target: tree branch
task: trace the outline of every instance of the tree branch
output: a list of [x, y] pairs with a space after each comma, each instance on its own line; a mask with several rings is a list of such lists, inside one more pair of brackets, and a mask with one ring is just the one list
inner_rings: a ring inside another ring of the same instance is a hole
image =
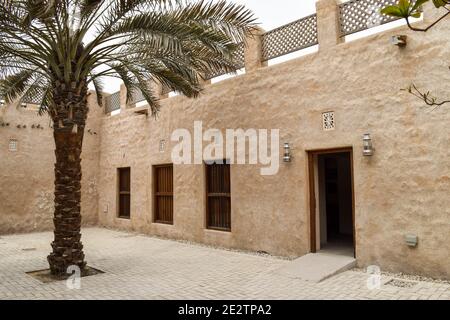
[[428, 106], [432, 106], [439, 107], [446, 104], [450, 103], [450, 100], [437, 101], [437, 98], [433, 97], [429, 91], [425, 93], [420, 91], [415, 84], [411, 84], [409, 88], [401, 90], [407, 91], [414, 96], [425, 102]]
[[450, 9], [446, 7], [442, 7], [445, 8], [447, 11], [447, 13], [446, 13], [442, 16], [427, 27], [425, 28], [417, 28], [412, 26], [409, 20], [409, 17], [406, 17], [405, 19], [407, 23], [407, 25], [411, 30], [421, 32], [426, 32], [436, 25], [450, 14]]

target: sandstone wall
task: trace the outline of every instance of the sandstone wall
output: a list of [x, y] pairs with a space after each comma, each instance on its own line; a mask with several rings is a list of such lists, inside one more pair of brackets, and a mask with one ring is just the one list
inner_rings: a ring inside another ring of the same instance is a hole
[[[25, 108], [12, 105], [0, 107], [0, 234], [49, 230], [53, 229], [54, 169], [55, 160], [54, 151], [53, 132], [48, 115], [38, 116], [36, 107], [29, 105]], [[103, 111], [95, 104], [95, 96], [91, 95], [89, 99], [91, 110], [86, 128], [98, 133], [96, 135], [86, 132], [82, 156], [82, 213], [84, 225], [94, 225], [97, 221], [97, 206], [99, 151], [100, 137], [99, 133], [100, 117]], [[9, 139], [16, 139], [18, 143], [18, 150], [14, 152], [9, 151]], [[42, 129], [32, 128], [33, 125], [40, 125]]]
[[[405, 88], [413, 81], [445, 97], [450, 74], [443, 58], [450, 55], [450, 46], [444, 35], [450, 27], [447, 23], [426, 34], [416, 33], [400, 28], [348, 43], [337, 44], [313, 54], [275, 66], [267, 67], [206, 87], [205, 93], [197, 100], [175, 97], [163, 100], [163, 108], [158, 120], [135, 114], [132, 110], [122, 110], [121, 115], [103, 118], [100, 170], [99, 221], [102, 225], [175, 238], [187, 239], [220, 246], [263, 251], [278, 255], [299, 256], [309, 252], [309, 221], [307, 151], [325, 148], [353, 147], [356, 223], [356, 255], [360, 266], [376, 264], [387, 270], [450, 277], [450, 245], [447, 239], [450, 232], [450, 131], [449, 127], [450, 113], [447, 107], [430, 110], [420, 101], [400, 89]], [[259, 166], [231, 166], [232, 196], [232, 233], [205, 230], [204, 168], [200, 165], [174, 166], [175, 190], [174, 226], [152, 224], [152, 165], [170, 162], [170, 146], [164, 154], [159, 152], [159, 139], [170, 140], [171, 131], [178, 128], [192, 129], [196, 120], [201, 120], [206, 128], [264, 128], [281, 130], [281, 142], [290, 142], [293, 148], [293, 163], [282, 164], [276, 176], [259, 176]], [[116, 196], [116, 169], [130, 165], [132, 174], [131, 220], [117, 219]], [[376, 150], [373, 158], [362, 157], [362, 134], [371, 133]], [[336, 114], [336, 130], [328, 132], [322, 130], [321, 114], [331, 110]], [[408, 47], [400, 49], [390, 43], [390, 35], [407, 34]], [[419, 245], [415, 250], [405, 246], [404, 235], [411, 233], [419, 235]]]
[[[319, 52], [271, 67], [253, 63], [248, 73], [206, 87], [201, 98], [192, 100], [179, 96], [162, 100], [162, 111], [157, 120], [125, 108], [116, 116], [103, 115], [95, 107], [90, 114], [88, 127], [96, 131], [97, 135], [87, 135], [83, 153], [83, 218], [85, 222], [115, 228], [227, 247], [269, 252], [273, 254], [297, 257], [310, 251], [310, 235], [307, 151], [328, 148], [353, 147], [355, 207], [356, 255], [360, 267], [376, 263], [384, 270], [423, 274], [450, 278], [450, 244], [447, 240], [450, 230], [450, 112], [446, 106], [432, 110], [400, 88], [406, 87], [413, 81], [421, 87], [433, 90], [437, 96], [448, 98], [448, 83], [450, 75], [445, 57], [450, 56], [450, 45], [446, 36], [450, 30], [450, 22], [446, 22], [425, 34], [412, 32], [402, 27], [344, 44], [329, 27], [335, 22], [319, 19]], [[200, 165], [174, 165], [174, 226], [152, 223], [152, 165], [171, 162], [170, 152], [175, 143], [169, 141], [172, 131], [181, 127], [192, 131], [194, 121], [202, 121], [205, 128], [281, 129], [281, 143], [289, 142], [293, 148], [293, 162], [288, 164], [282, 163], [276, 176], [261, 176], [257, 165], [233, 165], [231, 169], [232, 233], [212, 231], [205, 228], [205, 196], [204, 167]], [[1, 118], [13, 124], [10, 128], [0, 128], [0, 174], [2, 185], [0, 189], [0, 233], [50, 228], [53, 181], [53, 144], [47, 120], [37, 118], [29, 111], [6, 111], [1, 108]], [[117, 215], [117, 168], [131, 166], [131, 220], [119, 219]], [[362, 134], [371, 133], [375, 149], [374, 157], [362, 157]], [[321, 115], [327, 111], [335, 111], [336, 130], [323, 132]], [[408, 36], [408, 46], [400, 49], [390, 43], [390, 36], [404, 34]], [[413, 250], [405, 245], [404, 236], [410, 232], [419, 235], [419, 246]], [[20, 151], [14, 154], [6, 151], [9, 137], [18, 137]], [[330, 0], [323, 1], [319, 18], [332, 9]], [[39, 121], [46, 126], [44, 130], [32, 131], [29, 124]], [[159, 152], [159, 142], [162, 138], [168, 142], [165, 152]], [[15, 124], [27, 122], [27, 129], [16, 129]]]

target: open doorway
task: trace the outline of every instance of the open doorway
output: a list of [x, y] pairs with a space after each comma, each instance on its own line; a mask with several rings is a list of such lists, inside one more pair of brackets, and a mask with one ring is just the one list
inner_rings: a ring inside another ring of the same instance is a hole
[[352, 148], [341, 149], [314, 151], [309, 152], [310, 194], [311, 222], [311, 251], [314, 252], [320, 251], [355, 256], [354, 235], [354, 214], [353, 183], [352, 160]]

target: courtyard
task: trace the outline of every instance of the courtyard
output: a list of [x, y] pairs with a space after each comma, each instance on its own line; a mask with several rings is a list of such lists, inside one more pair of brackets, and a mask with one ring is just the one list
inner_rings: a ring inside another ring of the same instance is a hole
[[46, 258], [50, 250], [50, 243], [54, 234], [48, 232], [0, 236], [0, 299], [115, 299], [119, 300], [134, 299], [229, 299], [233, 300], [256, 299], [439, 299], [450, 300], [450, 283], [419, 279], [412, 280], [405, 276], [385, 274], [381, 275], [381, 286], [371, 290], [367, 286], [370, 275], [360, 270], [350, 270], [318, 283], [304, 281], [284, 275], [280, 270], [292, 261], [271, 256], [225, 250], [194, 244], [99, 228], [84, 228], [82, 231], [87, 263], [91, 266], [105, 272], [102, 274], [81, 278], [81, 289], [69, 289], [64, 281], [54, 282], [45, 284], [27, 274], [27, 272], [49, 268]]

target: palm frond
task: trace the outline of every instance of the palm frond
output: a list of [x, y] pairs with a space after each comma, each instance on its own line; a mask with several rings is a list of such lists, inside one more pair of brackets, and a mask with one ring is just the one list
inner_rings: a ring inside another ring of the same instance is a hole
[[134, 92], [140, 91], [155, 113], [159, 108], [157, 98], [149, 83], [156, 81], [189, 97], [197, 97], [202, 90], [199, 79], [208, 74], [235, 72], [237, 66], [232, 55], [254, 30], [256, 26], [253, 14], [243, 6], [230, 3], [224, 0], [68, 0], [6, 0], [0, 6], [0, 92], [9, 100], [36, 95], [35, 86], [46, 87], [41, 109], [52, 115], [62, 111], [62, 116], [68, 112], [52, 103], [54, 89], [79, 86], [80, 90], [87, 83], [91, 83], [96, 92], [98, 104], [102, 105], [103, 77], [113, 77], [121, 79], [127, 89], [127, 103], [132, 101]]
[[11, 103], [20, 97], [28, 87], [29, 81], [33, 79], [34, 71], [24, 70], [17, 73], [8, 76], [1, 80], [0, 81], [0, 96], [4, 98], [7, 103]]
[[52, 103], [53, 105], [53, 96], [52, 89], [49, 87], [45, 88], [44, 89], [43, 99], [39, 107], [38, 114], [41, 115], [51, 112], [53, 112]]
[[92, 81], [96, 95], [97, 104], [101, 107], [103, 106], [103, 84], [100, 78], [93, 78]]

